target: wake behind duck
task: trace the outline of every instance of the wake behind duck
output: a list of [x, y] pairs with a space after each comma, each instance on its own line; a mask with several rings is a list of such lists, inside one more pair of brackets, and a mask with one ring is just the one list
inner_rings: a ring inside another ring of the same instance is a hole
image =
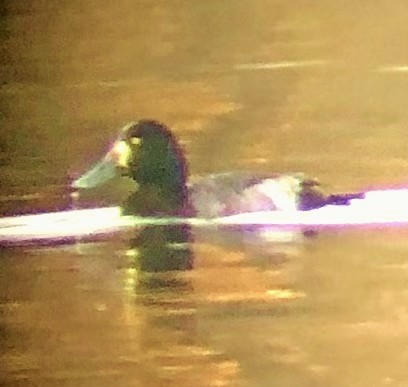
[[72, 188], [81, 192], [101, 185], [118, 174], [131, 178], [136, 182], [138, 188], [118, 207], [87, 210], [79, 210], [0, 219], [0, 241], [3, 245], [11, 241], [62, 239], [89, 236], [117, 231], [136, 226], [175, 224], [189, 224], [194, 226], [245, 225], [258, 225], [293, 228], [385, 224], [403, 224], [408, 223], [407, 190], [383, 190], [346, 194], [324, 194], [320, 189], [318, 182], [301, 174], [252, 174], [240, 172], [219, 173], [188, 181], [187, 162], [178, 142], [172, 132], [164, 125], [155, 121], [144, 120], [124, 126], [106, 155], [72, 184]]

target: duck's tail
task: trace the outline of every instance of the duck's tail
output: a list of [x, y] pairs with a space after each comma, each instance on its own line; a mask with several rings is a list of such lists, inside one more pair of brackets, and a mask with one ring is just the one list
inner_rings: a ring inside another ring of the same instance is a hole
[[351, 201], [351, 200], [358, 199], [364, 199], [365, 197], [365, 193], [363, 192], [359, 192], [357, 193], [333, 194], [327, 196], [326, 201], [326, 205], [332, 205], [345, 206], [350, 205]]

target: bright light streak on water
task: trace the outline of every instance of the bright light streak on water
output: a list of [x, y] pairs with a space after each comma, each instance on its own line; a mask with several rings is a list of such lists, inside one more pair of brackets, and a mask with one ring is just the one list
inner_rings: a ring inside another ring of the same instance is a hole
[[327, 64], [328, 62], [324, 60], [312, 60], [308, 61], [284, 61], [280, 62], [260, 63], [251, 63], [241, 64], [234, 66], [234, 70], [274, 70], [292, 68], [310, 67], [317, 66], [322, 66]]
[[75, 210], [51, 213], [4, 218], [0, 220], [0, 242], [36, 239], [54, 239], [84, 236], [97, 233], [101, 233], [118, 230], [126, 224], [125, 219], [120, 216], [120, 209], [117, 207], [80, 210]]
[[4, 218], [0, 220], [0, 242], [8, 242], [41, 239], [53, 239], [86, 236], [119, 231], [126, 228], [150, 225], [163, 225], [187, 223], [199, 227], [222, 225], [258, 225], [290, 227], [313, 226], [337, 226], [381, 224], [399, 224], [408, 223], [408, 188], [399, 190], [380, 190], [367, 192], [365, 199], [358, 199], [352, 200], [350, 206], [327, 206], [323, 208], [310, 211], [280, 211], [248, 213], [213, 219], [188, 218], [150, 218], [121, 216], [119, 207], [102, 208], [82, 210], [76, 210], [52, 213]]
[[379, 72], [388, 73], [407, 73], [408, 71], [408, 66], [406, 65], [402, 65], [398, 66], [390, 66], [382, 67], [378, 70]]
[[250, 214], [241, 214], [232, 216], [227, 218], [219, 219], [219, 224], [234, 224], [288, 226], [334, 226], [396, 224], [408, 223], [408, 190], [402, 189], [400, 190], [388, 190], [370, 191], [366, 193], [365, 199], [358, 199], [352, 200], [349, 206], [327, 206], [319, 209], [308, 211], [284, 212], [262, 212]]

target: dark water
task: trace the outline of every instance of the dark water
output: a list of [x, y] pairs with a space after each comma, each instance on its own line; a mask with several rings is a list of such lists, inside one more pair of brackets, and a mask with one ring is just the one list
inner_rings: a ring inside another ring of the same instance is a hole
[[[406, 132], [408, 80], [407, 75], [408, 52], [403, 38], [408, 33], [406, 1], [299, 1], [294, 4], [277, 0], [159, 1], [10, 1], [1, 1], [0, 110], [0, 209], [3, 214], [71, 206], [65, 191], [66, 184], [102, 153], [123, 123], [144, 117], [153, 117], [170, 125], [185, 144], [192, 175], [234, 169], [277, 171], [304, 171], [320, 178], [329, 190], [347, 190], [389, 184], [405, 184], [408, 173]], [[195, 230], [188, 246], [194, 259], [194, 270], [147, 276], [136, 270], [129, 252], [129, 235], [100, 242], [50, 248], [25, 248], [0, 251], [0, 380], [3, 385], [134, 386], [404, 386], [408, 385], [407, 276], [407, 230], [352, 230], [323, 233], [312, 239], [286, 233], [254, 235]], [[129, 185], [115, 182], [91, 197], [100, 205], [126, 197]]]

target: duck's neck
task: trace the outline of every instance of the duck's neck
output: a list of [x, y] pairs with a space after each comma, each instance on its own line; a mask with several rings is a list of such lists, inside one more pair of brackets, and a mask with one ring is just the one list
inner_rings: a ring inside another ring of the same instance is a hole
[[183, 154], [176, 144], [162, 144], [160, 139], [153, 143], [146, 142], [141, 154], [139, 158], [134, 160], [131, 164], [131, 175], [139, 186], [138, 191], [129, 199], [135, 203], [132, 207], [136, 213], [140, 213], [146, 216], [155, 215], [182, 216], [186, 216], [189, 211], [189, 197], [187, 187], [187, 168], [185, 159]]
[[188, 192], [186, 186], [165, 186], [162, 184], [154, 184], [151, 183], [139, 185], [138, 190], [131, 194], [121, 207], [125, 215], [158, 216], [178, 216], [176, 217], [190, 216], [192, 212], [190, 208], [190, 202]]

